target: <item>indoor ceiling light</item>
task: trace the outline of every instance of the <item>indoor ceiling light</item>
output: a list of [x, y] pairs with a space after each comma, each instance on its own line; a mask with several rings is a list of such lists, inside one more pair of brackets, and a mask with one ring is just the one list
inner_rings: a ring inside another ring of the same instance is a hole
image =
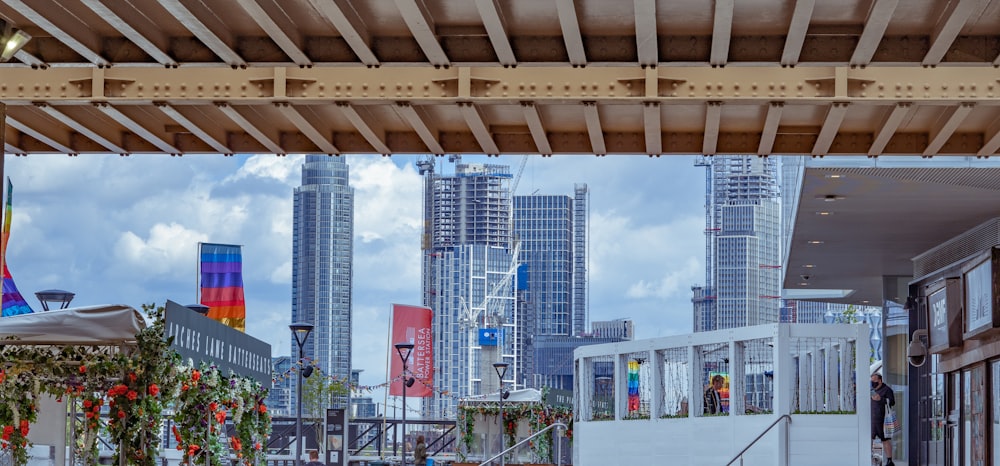
[[821, 240], [810, 240], [806, 242], [808, 243], [806, 244], [811, 244], [815, 245], [822, 244], [825, 242]]
[[10, 60], [32, 37], [23, 31], [14, 27], [10, 24], [3, 20], [0, 20], [0, 41], [3, 45], [3, 49], [0, 53], [0, 61], [5, 62]]
[[836, 179], [842, 178], [844, 176], [841, 174], [828, 174], [824, 176], [827, 178]]
[[823, 216], [829, 216], [833, 214], [832, 212], [828, 211], [818, 211], [817, 210], [816, 215]]
[[806, 264], [802, 266], [805, 268], [813, 268], [816, 266], [813, 264]]

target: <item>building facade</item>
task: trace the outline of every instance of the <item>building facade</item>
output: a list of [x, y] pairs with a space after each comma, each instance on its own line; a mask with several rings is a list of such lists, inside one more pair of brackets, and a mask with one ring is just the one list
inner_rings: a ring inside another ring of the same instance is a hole
[[[344, 158], [308, 154], [302, 168], [302, 185], [294, 190], [293, 235], [292, 322], [313, 323], [314, 328], [304, 347], [305, 358], [315, 361], [322, 374], [347, 381], [351, 374], [351, 299], [352, 277], [354, 194], [349, 184], [349, 168]], [[290, 335], [291, 353], [295, 365], [299, 351], [294, 335]], [[346, 397], [334, 403], [333, 407], [346, 408]], [[291, 393], [292, 407], [296, 404], [294, 379]]]
[[[424, 399], [423, 412], [427, 418], [454, 418], [459, 398], [496, 391], [500, 382], [491, 364], [502, 361], [510, 364], [504, 382], [509, 389], [517, 389], [522, 371], [520, 350], [523, 346], [515, 310], [514, 293], [517, 255], [511, 232], [511, 173], [507, 165], [461, 163], [461, 157], [453, 156], [454, 173], [446, 174], [436, 172], [432, 158], [417, 165], [425, 179], [423, 257], [423, 304], [433, 309], [434, 387], [432, 396]], [[495, 344], [480, 345], [479, 330], [492, 328], [500, 331]]]
[[[571, 352], [561, 361], [548, 361], [543, 365], [537, 358], [545, 345], [542, 341], [545, 337], [568, 337], [581, 335], [585, 330], [587, 302], [587, 221], [589, 190], [586, 184], [577, 184], [573, 195], [531, 195], [514, 197], [514, 235], [518, 243], [519, 261], [517, 272], [517, 309], [522, 345], [522, 385], [531, 388], [549, 387], [568, 390], [572, 389]], [[553, 373], [545, 368], [555, 368]], [[567, 371], [562, 366], [570, 369], [566, 378]]]
[[292, 406], [292, 395], [293, 389], [291, 371], [292, 358], [287, 356], [272, 357], [272, 364], [274, 376], [274, 381], [267, 398], [266, 403], [272, 416], [278, 417], [293, 416]]
[[781, 295], [781, 241], [780, 196], [777, 159], [751, 156], [716, 156], [698, 158], [697, 165], [706, 167], [706, 284], [693, 289], [694, 332], [741, 327], [778, 322], [780, 317]]

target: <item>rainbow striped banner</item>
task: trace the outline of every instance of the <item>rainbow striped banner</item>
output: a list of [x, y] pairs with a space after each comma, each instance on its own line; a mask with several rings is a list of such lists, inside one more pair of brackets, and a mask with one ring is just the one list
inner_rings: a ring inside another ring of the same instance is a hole
[[241, 246], [206, 243], [199, 243], [200, 263], [200, 303], [209, 307], [208, 317], [241, 331], [245, 331], [245, 306], [242, 273], [242, 259]]
[[627, 377], [628, 399], [627, 409], [630, 414], [637, 412], [640, 408], [640, 394], [639, 375], [640, 363], [635, 360], [630, 360], [627, 365], [628, 371]]
[[12, 204], [12, 185], [10, 179], [7, 177], [7, 195], [1, 241], [2, 242], [3, 260], [2, 283], [2, 317], [32, 313], [34, 312], [17, 289], [7, 266], [6, 256], [7, 246], [10, 234], [11, 226]]

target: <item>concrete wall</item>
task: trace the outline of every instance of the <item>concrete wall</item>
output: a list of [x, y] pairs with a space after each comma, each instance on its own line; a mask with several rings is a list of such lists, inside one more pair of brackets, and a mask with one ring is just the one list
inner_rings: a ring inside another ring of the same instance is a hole
[[[777, 415], [753, 415], [665, 419], [574, 422], [573, 458], [575, 466], [595, 466], [649, 464], [669, 464], [699, 466], [720, 466], [725, 464], [777, 419]], [[867, 431], [859, 432], [859, 415], [824, 415], [792, 415], [792, 423], [788, 424], [789, 464], [796, 466], [839, 466], [868, 463], [862, 460], [871, 456], [871, 443], [864, 441], [870, 436]], [[744, 454], [742, 465], [747, 466], [772, 466], [780, 464], [779, 456], [783, 422], [776, 426]]]

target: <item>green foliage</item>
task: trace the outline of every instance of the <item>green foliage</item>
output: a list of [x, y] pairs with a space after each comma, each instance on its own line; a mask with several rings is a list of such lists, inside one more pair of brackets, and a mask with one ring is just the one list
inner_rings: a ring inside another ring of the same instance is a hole
[[303, 379], [302, 394], [303, 418], [313, 425], [318, 445], [325, 446], [322, 427], [327, 409], [333, 406], [337, 397], [346, 397], [349, 393], [349, 388], [347, 384], [324, 375], [316, 366], [311, 376]]
[[[503, 408], [503, 421], [506, 445], [513, 445], [516, 441], [517, 428], [521, 420], [527, 420], [532, 433], [537, 432], [556, 422], [561, 422], [567, 425], [566, 437], [572, 439], [573, 418], [571, 409], [565, 408], [526, 403], [504, 403]], [[485, 403], [474, 405], [459, 405], [457, 426], [461, 429], [460, 437], [463, 448], [458, 449], [459, 460], [463, 460], [467, 457], [464, 452], [472, 449], [474, 438], [475, 416], [494, 417], [499, 416], [499, 403]], [[544, 434], [532, 440], [529, 445], [537, 459], [541, 462], [551, 462], [551, 434]]]
[[849, 305], [848, 307], [842, 314], [845, 322], [851, 324], [857, 324], [861, 322], [858, 316], [858, 312], [857, 308], [853, 305]]

